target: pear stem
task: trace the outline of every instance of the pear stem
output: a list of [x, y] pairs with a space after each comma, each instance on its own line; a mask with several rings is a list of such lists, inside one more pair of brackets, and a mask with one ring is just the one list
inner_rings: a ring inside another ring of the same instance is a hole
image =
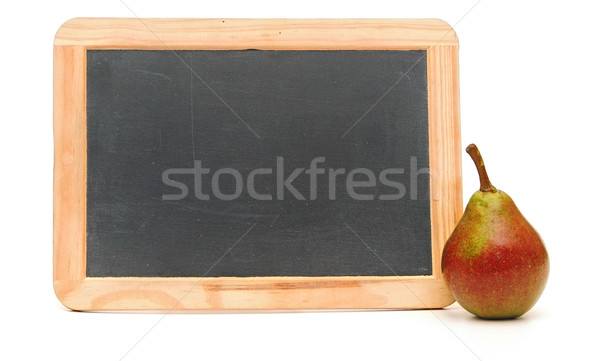
[[466, 148], [466, 152], [470, 155], [474, 162], [479, 175], [480, 183], [480, 192], [497, 192], [497, 190], [491, 183], [488, 177], [487, 171], [486, 171], [484, 162], [480, 153], [476, 145], [475, 144], [471, 144]]

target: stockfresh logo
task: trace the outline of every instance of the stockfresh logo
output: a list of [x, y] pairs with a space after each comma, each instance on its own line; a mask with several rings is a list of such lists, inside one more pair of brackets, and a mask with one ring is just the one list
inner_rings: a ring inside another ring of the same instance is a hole
[[[354, 200], [365, 201], [379, 200], [386, 201], [400, 200], [408, 195], [411, 200], [418, 200], [418, 190], [417, 183], [419, 175], [429, 175], [429, 168], [418, 168], [417, 157], [411, 155], [409, 169], [399, 168], [387, 168], [377, 173], [368, 168], [356, 168], [352, 169], [338, 168], [327, 168], [322, 165], [327, 161], [325, 157], [321, 156], [313, 158], [307, 168], [296, 168], [290, 172], [286, 172], [284, 167], [285, 161], [283, 157], [277, 155], [275, 168], [257, 168], [244, 175], [236, 169], [227, 167], [212, 170], [203, 166], [202, 160], [194, 160], [194, 168], [170, 168], [163, 171], [162, 176], [162, 182], [174, 190], [168, 194], [162, 194], [162, 200], [171, 201], [181, 200], [190, 196], [188, 184], [172, 178], [179, 175], [193, 175], [193, 196], [200, 201], [207, 201], [214, 197], [219, 200], [228, 201], [236, 200], [245, 192], [253, 199], [263, 201], [281, 200], [293, 198], [297, 200], [317, 200], [319, 194], [318, 189], [327, 189], [327, 199], [336, 200], [343, 192]], [[271, 191], [257, 191], [256, 182], [270, 180], [275, 183], [268, 187]], [[306, 181], [308, 176], [308, 193], [302, 194], [293, 182]], [[386, 188], [385, 192], [376, 196], [368, 193], [368, 189], [375, 187]], [[396, 179], [408, 171], [408, 186]], [[345, 187], [338, 187], [338, 180], [345, 180]], [[223, 187], [221, 182], [227, 182], [235, 187]]]

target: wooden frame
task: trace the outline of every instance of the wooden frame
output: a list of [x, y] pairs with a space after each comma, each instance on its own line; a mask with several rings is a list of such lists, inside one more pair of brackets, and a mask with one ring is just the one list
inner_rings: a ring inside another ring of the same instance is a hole
[[[458, 73], [458, 40], [452, 28], [442, 20], [354, 19], [313, 19], [309, 20], [289, 19], [144, 19], [78, 18], [66, 22], [57, 32], [54, 44], [54, 278], [54, 289], [59, 300], [68, 308], [80, 310], [157, 309], [260, 309], [365, 308], [442, 308], [454, 301], [441, 276], [441, 253], [444, 243], [462, 214], [462, 197]], [[91, 278], [86, 276], [86, 49], [245, 49], [261, 49], [320, 50], [335, 49], [354, 50], [419, 49], [427, 51], [428, 78], [433, 276], [384, 277], [362, 276], [335, 277], [163, 278]]]

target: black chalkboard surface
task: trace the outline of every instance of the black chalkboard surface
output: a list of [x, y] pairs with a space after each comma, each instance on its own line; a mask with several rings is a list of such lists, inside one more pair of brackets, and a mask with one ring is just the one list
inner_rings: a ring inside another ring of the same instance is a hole
[[299, 51], [277, 50], [204, 50], [182, 51], [158, 50], [87, 50], [87, 277], [365, 276], [432, 275], [428, 122], [427, 54], [425, 50], [379, 50]]

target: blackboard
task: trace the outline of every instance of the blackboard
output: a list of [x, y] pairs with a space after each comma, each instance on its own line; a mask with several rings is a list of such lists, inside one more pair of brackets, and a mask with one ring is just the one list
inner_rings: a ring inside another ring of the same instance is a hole
[[[267, 51], [255, 50], [207, 51], [87, 50], [87, 276], [94, 277], [353, 276], [431, 275], [432, 267], [428, 155], [427, 68], [425, 50], [334, 51]], [[367, 183], [349, 194], [346, 182], [352, 170], [358, 170], [351, 179]], [[255, 196], [247, 190], [248, 175], [255, 169], [271, 169], [253, 177]], [[278, 186], [278, 172], [288, 179], [296, 169], [302, 169], [287, 187]], [[196, 197], [195, 164], [207, 173], [200, 176], [202, 196]], [[321, 157], [318, 167], [324, 174], [315, 175], [311, 190], [310, 164]], [[251, 230], [213, 268], [213, 264], [252, 226]], [[332, 178], [329, 173], [343, 168], [344, 172]], [[163, 179], [164, 171], [179, 169]], [[215, 180], [214, 173], [228, 168]], [[181, 185], [189, 192], [183, 197]], [[382, 172], [388, 175], [381, 181]]]
[[54, 85], [53, 280], [55, 293], [64, 306], [76, 310], [172, 310], [372, 308], [440, 308], [454, 302], [441, 274], [441, 250], [462, 213], [461, 160], [458, 73], [458, 39], [446, 22], [435, 19], [153, 19], [75, 18], [60, 26], [54, 41]]

